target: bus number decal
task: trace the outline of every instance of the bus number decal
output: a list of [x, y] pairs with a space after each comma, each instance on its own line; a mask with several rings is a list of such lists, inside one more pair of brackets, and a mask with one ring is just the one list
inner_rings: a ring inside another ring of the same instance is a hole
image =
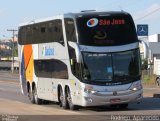
[[52, 56], [56, 53], [54, 53], [54, 48], [46, 47], [44, 46], [42, 50], [42, 55], [45, 56]]

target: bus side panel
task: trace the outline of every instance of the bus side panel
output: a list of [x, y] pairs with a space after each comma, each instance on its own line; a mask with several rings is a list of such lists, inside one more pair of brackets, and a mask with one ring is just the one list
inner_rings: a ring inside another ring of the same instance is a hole
[[[50, 71], [48, 69], [47, 71], [45, 67], [43, 75], [34, 75], [38, 78], [37, 83], [37, 89], [38, 97], [41, 99], [53, 101], [58, 101], [58, 94], [57, 90], [58, 85], [61, 85], [62, 87], [62, 89], [67, 81], [68, 83], [68, 79], [63, 79], [63, 75], [59, 75], [58, 73], [59, 79], [57, 76], [55, 79], [52, 72], [52, 76], [47, 74], [46, 72]], [[46, 61], [53, 60], [57, 60], [59, 61], [68, 67], [69, 61], [68, 52], [66, 46], [64, 46], [56, 42], [55, 43], [51, 43], [39, 44], [38, 47], [38, 57], [35, 59], [38, 60]], [[68, 72], [70, 69], [67, 68]], [[59, 73], [59, 68], [58, 70], [56, 69]], [[35, 58], [35, 53], [34, 56]], [[41, 69], [40, 71], [42, 71]], [[35, 71], [36, 73], [36, 70]]]

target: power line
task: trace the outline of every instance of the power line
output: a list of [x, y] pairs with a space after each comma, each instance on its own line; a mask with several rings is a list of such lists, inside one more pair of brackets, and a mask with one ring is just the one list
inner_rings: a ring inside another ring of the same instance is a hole
[[160, 7], [158, 8], [153, 11], [152, 11], [149, 13], [139, 18], [135, 19], [135, 21], [138, 21], [145, 18], [146, 17], [151, 15], [160, 10]]

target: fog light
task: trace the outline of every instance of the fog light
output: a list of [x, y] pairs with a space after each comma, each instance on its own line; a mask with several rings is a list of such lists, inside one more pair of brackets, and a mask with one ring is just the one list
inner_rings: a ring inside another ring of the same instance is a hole
[[92, 99], [88, 97], [85, 97], [85, 100], [90, 103], [92, 103]]

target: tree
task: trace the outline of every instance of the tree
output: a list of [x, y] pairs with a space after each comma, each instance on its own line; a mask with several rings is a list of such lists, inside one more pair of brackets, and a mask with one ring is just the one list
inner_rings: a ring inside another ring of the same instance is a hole
[[148, 68], [148, 60], [147, 59], [143, 59], [142, 62], [142, 70], [147, 70]]

